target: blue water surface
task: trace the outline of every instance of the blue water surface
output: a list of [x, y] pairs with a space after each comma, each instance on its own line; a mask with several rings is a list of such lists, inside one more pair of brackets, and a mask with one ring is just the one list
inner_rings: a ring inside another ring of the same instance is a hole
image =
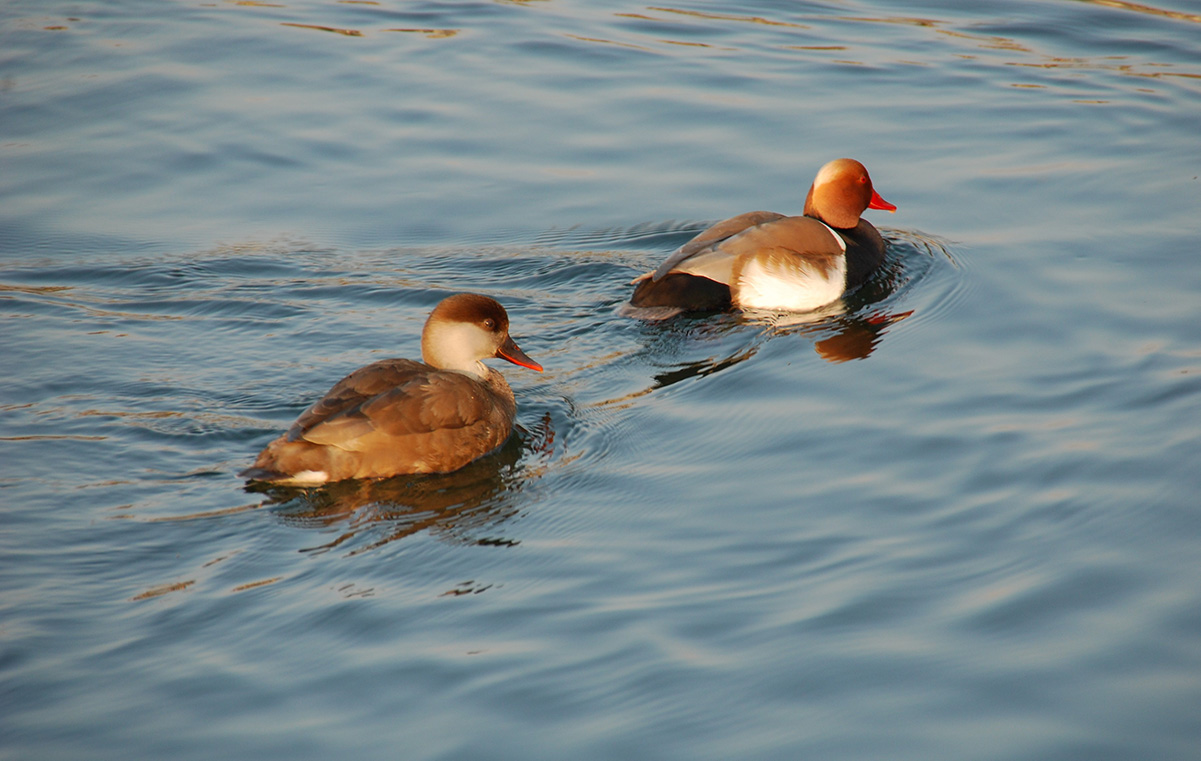
[[[1188, 759], [1201, 747], [1201, 358], [1198, 242], [1201, 201], [1201, 6], [1188, 1], [812, 2], [697, 0], [670, 6], [554, 0], [436, 3], [400, 0], [12, 0], [0, 6], [0, 715], [0, 759], [97, 759]], [[441, 297], [463, 290], [490, 293], [509, 309], [514, 337], [547, 371], [502, 367], [518, 397], [520, 430], [502, 450], [454, 474], [266, 493], [247, 491], [236, 474], [309, 403], [351, 369], [384, 357], [418, 355], [421, 323]], [[814, 316], [710, 314], [646, 323], [619, 314], [634, 279], [711, 221], [755, 208], [797, 213], [818, 166], [839, 155], [860, 158], [897, 214], [867, 213], [889, 240], [888, 263], [866, 287]]]

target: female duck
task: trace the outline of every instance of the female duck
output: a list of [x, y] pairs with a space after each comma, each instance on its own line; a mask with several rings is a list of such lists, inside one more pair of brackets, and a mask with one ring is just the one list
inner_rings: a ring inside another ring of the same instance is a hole
[[780, 311], [810, 311], [836, 300], [846, 291], [861, 285], [884, 260], [884, 242], [878, 231], [860, 215], [868, 208], [895, 211], [896, 207], [877, 194], [865, 167], [851, 158], [834, 159], [821, 168], [809, 190], [801, 217], [762, 211], [748, 212], [715, 224], [686, 243], [653, 272], [637, 277], [630, 306], [670, 312], [722, 309], [729, 306]]
[[543, 368], [524, 353], [508, 334], [508, 314], [496, 300], [477, 294], [459, 294], [443, 300], [431, 313], [422, 331], [422, 362], [405, 359], [385, 359], [360, 368], [337, 383], [323, 398], [307, 409], [285, 433], [269, 444], [241, 477], [303, 487], [352, 478], [382, 478], [403, 474], [453, 471], [498, 448], [510, 435], [516, 411], [514, 394], [500, 373], [484, 365], [481, 359], [497, 357], [537, 371]]

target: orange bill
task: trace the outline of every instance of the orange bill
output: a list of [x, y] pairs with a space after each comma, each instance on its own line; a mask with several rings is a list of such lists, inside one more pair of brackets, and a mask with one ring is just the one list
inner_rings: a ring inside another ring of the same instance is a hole
[[495, 356], [506, 360], [513, 363], [539, 372], [543, 372], [543, 367], [538, 363], [527, 356], [518, 346], [511, 337], [507, 337], [505, 341], [497, 351]]

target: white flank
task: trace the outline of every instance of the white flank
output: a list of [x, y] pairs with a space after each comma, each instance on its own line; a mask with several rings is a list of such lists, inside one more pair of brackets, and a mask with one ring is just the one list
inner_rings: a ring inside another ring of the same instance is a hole
[[305, 470], [293, 474], [287, 483], [298, 485], [313, 485], [325, 483], [328, 479], [328, 474], [324, 471]]
[[736, 297], [737, 306], [756, 309], [802, 312], [812, 310], [830, 303], [839, 298], [845, 290], [846, 274], [846, 257], [837, 257], [836, 265], [827, 273], [818, 268], [793, 260], [770, 259], [765, 262], [754, 257], [743, 267]]

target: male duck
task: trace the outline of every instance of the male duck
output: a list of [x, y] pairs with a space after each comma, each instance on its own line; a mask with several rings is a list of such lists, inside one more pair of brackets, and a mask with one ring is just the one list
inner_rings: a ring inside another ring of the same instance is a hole
[[843, 158], [826, 163], [819, 171], [807, 195], [802, 217], [762, 211], [748, 212], [717, 223], [679, 248], [656, 270], [632, 281], [636, 286], [629, 305], [662, 313], [722, 309], [732, 305], [743, 308], [779, 311], [808, 311], [837, 300], [843, 293], [862, 284], [884, 260], [884, 242], [877, 229], [859, 216], [868, 208], [895, 211], [896, 207], [877, 194], [865, 167], [855, 159]]

